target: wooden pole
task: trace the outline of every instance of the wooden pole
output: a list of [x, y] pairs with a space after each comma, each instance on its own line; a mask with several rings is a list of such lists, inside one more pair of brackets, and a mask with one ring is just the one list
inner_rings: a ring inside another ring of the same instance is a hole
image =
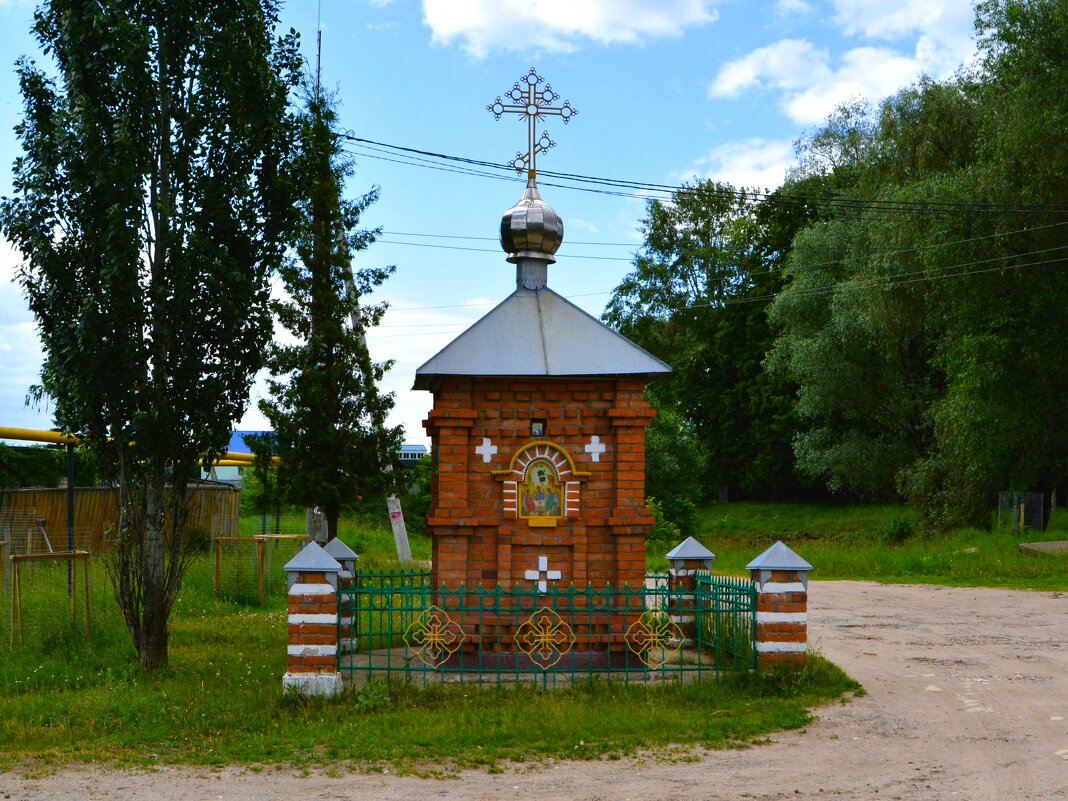
[[86, 641], [87, 644], [91, 643], [90, 610], [89, 583], [89, 569], [88, 559], [84, 560], [83, 581], [85, 621]]
[[[74, 531], [75, 525], [75, 492], [74, 461], [74, 445], [68, 441], [66, 448], [67, 514], [67, 551], [75, 551]], [[74, 563], [72, 559], [68, 564], [68, 592], [71, 596], [73, 605], [74, 585]]]
[[11, 618], [11, 645], [14, 645], [16, 614], [17, 609], [17, 618], [18, 624], [20, 645], [24, 640], [22, 608], [22, 597], [21, 586], [20, 567], [18, 562], [13, 562], [13, 579]]
[[265, 598], [265, 540], [256, 537], [257, 574], [258, 586], [258, 600], [260, 605], [264, 604]]
[[221, 563], [222, 559], [221, 548], [221, 544], [219, 538], [215, 538], [213, 542], [215, 553], [214, 588], [215, 596], [217, 600], [221, 598]]

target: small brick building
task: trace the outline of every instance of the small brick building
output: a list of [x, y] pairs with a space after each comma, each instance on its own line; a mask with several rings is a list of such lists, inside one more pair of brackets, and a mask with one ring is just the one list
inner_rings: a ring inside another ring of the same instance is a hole
[[643, 396], [646, 382], [671, 368], [546, 287], [547, 269], [562, 241], [563, 222], [542, 200], [532, 177], [521, 199], [501, 220], [501, 241], [509, 262], [516, 264], [517, 290], [417, 370], [414, 388], [432, 391], [435, 403], [424, 424], [433, 442], [434, 473], [428, 527], [433, 543], [433, 587], [525, 586], [547, 592], [550, 586], [642, 587], [645, 580], [645, 542], [653, 520], [644, 503], [645, 430], [655, 414]]

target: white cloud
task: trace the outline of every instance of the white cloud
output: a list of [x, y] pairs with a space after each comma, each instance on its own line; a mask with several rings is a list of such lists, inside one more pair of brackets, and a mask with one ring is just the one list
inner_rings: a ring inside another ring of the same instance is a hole
[[788, 140], [765, 140], [758, 137], [717, 146], [697, 162], [694, 169], [680, 179], [685, 179], [694, 173], [701, 174], [707, 179], [729, 183], [737, 187], [771, 190], [781, 185], [788, 169], [794, 161], [793, 143]]
[[892, 40], [912, 34], [947, 33], [956, 37], [963, 19], [969, 26], [972, 19], [971, 3], [954, 0], [898, 0], [891, 2], [883, 0], [834, 0], [834, 22], [848, 36], [860, 35], [872, 39]]
[[424, 0], [424, 22], [432, 30], [434, 42], [446, 45], [458, 44], [474, 57], [481, 58], [494, 51], [544, 50], [551, 52], [570, 52], [587, 45], [638, 44], [648, 39], [680, 36], [687, 28], [714, 22], [719, 15], [712, 7], [716, 0], [659, 0], [655, 4], [644, 0]]
[[843, 54], [839, 67], [828, 80], [817, 83], [784, 99], [784, 109], [793, 122], [809, 125], [821, 123], [839, 105], [854, 98], [878, 100], [891, 95], [901, 88], [915, 81], [922, 74], [915, 60], [891, 50], [876, 48], [859, 48]]
[[865, 44], [835, 55], [805, 39], [785, 39], [757, 49], [723, 65], [708, 88], [709, 98], [735, 98], [746, 92], [771, 91], [778, 94], [780, 109], [795, 123], [805, 125], [821, 123], [836, 106], [855, 98], [879, 101], [926, 75], [943, 80], [974, 57], [975, 45], [971, 37], [971, 13], [964, 3], [955, 1], [909, 0], [903, 3], [887, 3], [882, 0], [835, 0], [835, 21], [846, 35], [877, 41], [878, 45]]
[[0, 240], [0, 377], [0, 426], [47, 428], [51, 426], [51, 419], [47, 413], [39, 413], [25, 406], [25, 397], [30, 386], [37, 383], [43, 356], [34, 321], [19, 286], [12, 280], [22, 258], [8, 242]]
[[768, 46], [756, 49], [742, 58], [726, 63], [720, 70], [709, 89], [709, 97], [738, 97], [745, 91], [765, 85], [784, 90], [800, 89], [829, 79], [833, 75], [828, 65], [830, 54], [826, 49], [817, 48], [810, 42], [800, 39], [785, 39]]
[[566, 220], [566, 227], [573, 230], [577, 229], [595, 234], [600, 234], [601, 232], [599, 228], [593, 223], [583, 218], [570, 218]]
[[781, 17], [805, 15], [812, 12], [812, 6], [805, 0], [777, 0], [776, 5], [775, 12], [777, 16]]

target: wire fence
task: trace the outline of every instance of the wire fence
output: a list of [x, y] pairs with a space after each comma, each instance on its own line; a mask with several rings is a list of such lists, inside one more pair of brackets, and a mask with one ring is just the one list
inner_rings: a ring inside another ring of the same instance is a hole
[[287, 590], [287, 578], [282, 568], [301, 548], [306, 540], [307, 518], [303, 515], [266, 514], [240, 517], [220, 516], [212, 520], [211, 560], [214, 592], [217, 599], [262, 603], [270, 596], [285, 594]]
[[1034, 531], [1043, 531], [1045, 527], [1044, 506], [1044, 494], [1033, 492], [999, 492], [997, 526], [999, 531], [1010, 532], [1017, 535], [1024, 535], [1029, 528]]

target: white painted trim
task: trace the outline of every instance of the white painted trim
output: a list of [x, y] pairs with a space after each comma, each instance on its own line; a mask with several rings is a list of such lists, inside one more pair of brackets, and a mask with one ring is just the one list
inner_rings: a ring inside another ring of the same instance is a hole
[[692, 623], [696, 621], [696, 615], [685, 615], [671, 614], [669, 617], [671, 621], [681, 624]]
[[758, 653], [807, 653], [807, 643], [789, 642], [779, 642], [775, 641], [769, 642], [758, 641], [756, 644], [756, 649]]
[[287, 654], [290, 656], [335, 656], [337, 652], [337, 645], [287, 645]]
[[342, 677], [336, 673], [287, 673], [283, 677], [283, 690], [296, 693], [301, 695], [333, 697], [339, 695], [343, 688]]
[[342, 617], [339, 622], [342, 627], [349, 626], [353, 626], [354, 617], [349, 616], [347, 617]]
[[785, 583], [771, 582], [762, 585], [758, 583], [756, 589], [759, 594], [776, 594], [799, 593], [806, 593], [807, 589], [806, 584], [799, 582], [789, 582]]
[[759, 610], [756, 614], [756, 621], [758, 625], [764, 623], [772, 624], [775, 623], [792, 623], [807, 624], [807, 613], [760, 612]]
[[333, 614], [292, 614], [288, 616], [288, 622], [290, 625], [311, 624], [338, 624], [337, 615]]
[[289, 588], [288, 593], [291, 596], [295, 595], [302, 596], [332, 595], [336, 593], [335, 587], [327, 583], [317, 584], [296, 583]]

